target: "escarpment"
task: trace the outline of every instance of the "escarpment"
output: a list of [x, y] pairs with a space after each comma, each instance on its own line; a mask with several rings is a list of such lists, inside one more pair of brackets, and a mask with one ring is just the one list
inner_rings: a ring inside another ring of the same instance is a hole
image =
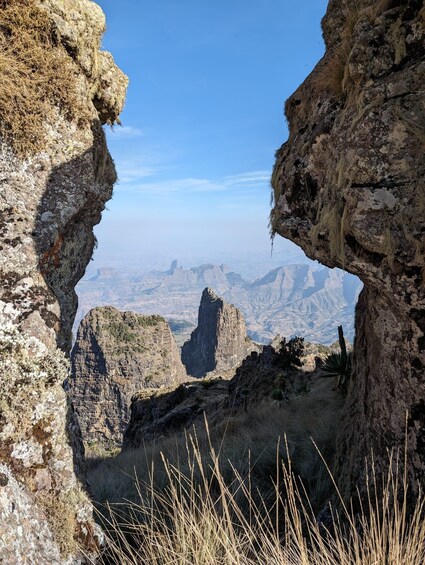
[[71, 342], [71, 329], [77, 304], [74, 286], [83, 274], [94, 248], [93, 226], [99, 222], [106, 202], [111, 196], [116, 176], [114, 166], [106, 146], [102, 124], [116, 122], [123, 105], [128, 80], [115, 65], [110, 54], [100, 51], [100, 41], [105, 28], [104, 14], [96, 4], [87, 0], [8, 0], [0, 3], [0, 33], [2, 81], [0, 87], [0, 384], [0, 561], [7, 563], [70, 563], [95, 550], [98, 540], [89, 502], [82, 488], [82, 454], [78, 426], [62, 386], [67, 374], [65, 357], [57, 348], [69, 353]]
[[198, 316], [198, 326], [192, 333], [190, 340], [183, 345], [182, 352], [182, 360], [189, 374], [196, 377], [201, 377], [212, 371], [224, 371], [236, 368], [251, 351], [259, 349], [256, 345], [247, 335], [245, 321], [239, 309], [220, 298], [209, 288], [205, 288], [202, 294]]
[[288, 100], [285, 108], [290, 130], [288, 141], [277, 151], [273, 175], [274, 207], [271, 217], [272, 230], [300, 245], [309, 256], [331, 267], [341, 267], [359, 276], [365, 285], [357, 305], [354, 368], [345, 409], [345, 419], [339, 440], [338, 474], [345, 494], [350, 494], [364, 477], [364, 457], [373, 452], [377, 470], [386, 467], [387, 449], [407, 447], [409, 485], [415, 487], [425, 479], [425, 188], [424, 132], [425, 40], [423, 2], [415, 0], [347, 3], [340, 0], [331, 0], [323, 24], [326, 53], [308, 78]]
[[99, 445], [105, 448], [121, 445], [124, 432], [130, 418], [131, 399], [134, 394], [146, 388], [156, 388], [179, 384], [187, 378], [178, 350], [168, 323], [161, 316], [146, 316], [130, 312], [121, 312], [112, 307], [99, 307], [90, 311], [80, 324], [72, 354], [71, 393], [85, 444], [90, 446]]

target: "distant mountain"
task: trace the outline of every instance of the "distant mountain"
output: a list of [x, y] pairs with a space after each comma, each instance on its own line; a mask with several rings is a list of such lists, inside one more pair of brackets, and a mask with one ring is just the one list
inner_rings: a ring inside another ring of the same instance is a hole
[[[342, 324], [347, 338], [352, 342], [354, 335], [354, 308], [362, 285], [358, 278], [339, 270], [305, 264], [287, 265], [276, 268], [254, 281], [248, 281], [225, 265], [204, 264], [187, 270], [179, 266], [175, 260], [168, 270], [132, 275], [110, 269], [102, 269], [89, 279], [83, 279], [77, 287], [80, 305], [76, 323], [94, 306], [111, 305], [121, 310], [131, 310], [148, 314], [158, 314], [173, 320], [173, 324], [179, 327], [179, 343], [189, 337], [191, 328], [196, 325], [199, 304], [203, 288], [209, 287], [240, 309], [246, 320], [249, 335], [256, 341], [266, 343], [279, 333], [285, 336], [301, 335], [312, 341], [328, 344], [335, 341], [337, 324]], [[187, 334], [183, 333], [186, 326]]]

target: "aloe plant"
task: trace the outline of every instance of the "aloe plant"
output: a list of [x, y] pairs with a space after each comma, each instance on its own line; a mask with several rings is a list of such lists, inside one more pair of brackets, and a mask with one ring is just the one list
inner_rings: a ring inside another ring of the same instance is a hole
[[326, 357], [321, 369], [322, 375], [324, 377], [335, 377], [337, 381], [335, 389], [342, 389], [346, 387], [346, 383], [351, 375], [352, 361], [352, 355], [350, 351], [345, 356], [341, 353], [333, 353]]
[[321, 368], [321, 375], [324, 377], [334, 377], [337, 381], [334, 390], [340, 390], [345, 393], [347, 386], [347, 382], [351, 374], [352, 366], [352, 353], [347, 351], [343, 333], [342, 326], [338, 326], [338, 331], [339, 341], [341, 352], [339, 353], [333, 353], [327, 356]]

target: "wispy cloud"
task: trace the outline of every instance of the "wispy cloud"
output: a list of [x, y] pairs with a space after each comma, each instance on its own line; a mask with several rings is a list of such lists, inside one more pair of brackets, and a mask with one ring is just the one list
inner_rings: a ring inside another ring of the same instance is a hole
[[140, 164], [136, 163], [128, 164], [122, 161], [118, 167], [118, 173], [119, 181], [120, 185], [126, 185], [131, 186], [136, 182], [138, 183], [145, 178], [154, 176], [158, 171], [154, 166], [146, 165], [142, 163]]
[[239, 184], [254, 183], [258, 183], [269, 182], [271, 176], [271, 172], [267, 170], [262, 170], [260, 171], [255, 171], [243, 173], [226, 177], [228, 182], [233, 182]]
[[253, 171], [227, 176], [217, 179], [209, 179], [192, 177], [176, 179], [148, 181], [144, 181], [143, 178], [149, 176], [153, 176], [156, 172], [152, 169], [143, 170], [143, 166], [139, 171], [143, 174], [137, 179], [137, 167], [133, 171], [130, 169], [126, 169], [124, 174], [120, 172], [121, 185], [129, 189], [146, 194], [192, 193], [205, 193], [236, 192], [249, 189], [262, 188], [269, 182], [270, 176], [270, 172], [265, 170], [259, 171]]
[[126, 140], [143, 136], [143, 131], [140, 129], [132, 126], [128, 126], [116, 126], [107, 129], [107, 135], [110, 140]]

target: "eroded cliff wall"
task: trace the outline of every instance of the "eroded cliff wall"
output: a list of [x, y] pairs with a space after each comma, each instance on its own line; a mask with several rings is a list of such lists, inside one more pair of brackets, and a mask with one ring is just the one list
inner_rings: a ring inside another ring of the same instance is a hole
[[[331, 267], [341, 267], [359, 276], [365, 285], [357, 306], [354, 371], [345, 408], [345, 421], [340, 437], [338, 471], [345, 494], [349, 494], [364, 475], [364, 459], [373, 449], [378, 470], [385, 466], [387, 448], [407, 446], [410, 483], [425, 482], [425, 187], [424, 135], [425, 42], [423, 2], [390, 0], [348, 2], [331, 0], [323, 24], [326, 53], [308, 78], [288, 100], [285, 108], [290, 130], [288, 141], [277, 151], [273, 175], [274, 205], [271, 217], [272, 230], [300, 245], [309, 256]], [[406, 411], [408, 415], [406, 437]]]
[[62, 386], [67, 371], [65, 358], [60, 351], [69, 352], [72, 326], [77, 303], [74, 286], [83, 274], [94, 248], [93, 226], [99, 222], [105, 203], [111, 196], [116, 176], [114, 166], [106, 146], [102, 123], [115, 123], [123, 105], [128, 80], [115, 65], [110, 54], [100, 51], [100, 41], [105, 28], [104, 14], [96, 4], [88, 0], [1, 0], [0, 5], [0, 65], [2, 78], [0, 89], [0, 381], [0, 561], [7, 563], [55, 563], [75, 561], [80, 553], [79, 544], [86, 551], [94, 550], [97, 542], [89, 503], [76, 472], [81, 468], [78, 427]]
[[91, 310], [80, 324], [72, 354], [71, 393], [81, 428], [83, 439], [86, 445], [96, 444], [104, 447], [121, 446], [124, 432], [130, 420], [130, 409], [132, 396], [143, 389], [177, 385], [187, 379], [187, 374], [181, 361], [179, 352], [170, 328], [165, 319], [159, 316], [146, 316], [130, 312], [122, 312], [112, 307], [99, 307]]
[[247, 355], [252, 351], [261, 349], [247, 336], [246, 324], [240, 310], [233, 305], [227, 303], [210, 288], [205, 288], [201, 297], [198, 316], [198, 326], [192, 333], [190, 339], [182, 346], [182, 360], [189, 374], [195, 377], [202, 377], [213, 371], [225, 371], [236, 368]]

